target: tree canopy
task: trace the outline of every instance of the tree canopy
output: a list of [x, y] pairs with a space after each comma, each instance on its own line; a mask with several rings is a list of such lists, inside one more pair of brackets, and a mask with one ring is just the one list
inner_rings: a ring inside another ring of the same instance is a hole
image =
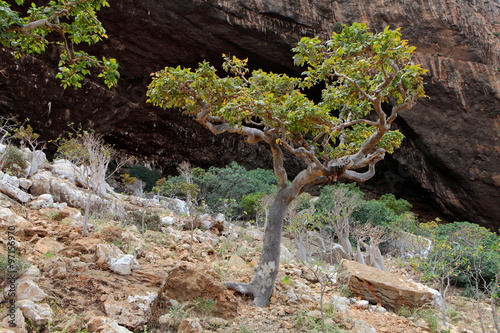
[[[311, 184], [338, 181], [341, 177], [363, 182], [375, 174], [375, 164], [400, 145], [404, 135], [390, 128], [399, 112], [414, 106], [418, 98], [425, 96], [423, 85], [423, 75], [426, 70], [413, 63], [411, 58], [414, 48], [401, 38], [400, 30], [387, 28], [375, 35], [363, 24], [355, 23], [334, 34], [325, 43], [316, 38], [302, 38], [293, 50], [295, 64], [307, 67], [300, 78], [258, 70], [250, 71], [247, 60], [224, 55], [223, 68], [228, 74], [219, 76], [215, 67], [204, 61], [195, 69], [176, 67], [168, 67], [154, 74], [148, 92], [149, 102], [164, 108], [179, 108], [216, 134], [227, 132], [242, 134], [249, 143], [266, 142], [272, 152], [274, 169], [279, 188], [269, 213], [269, 219], [264, 236], [263, 252], [253, 280], [247, 284], [229, 282], [225, 285], [240, 292], [254, 296], [253, 306], [267, 306], [278, 271], [281, 233], [284, 215], [291, 202]], [[307, 166], [289, 182], [283, 156], [285, 149], [302, 160]], [[323, 84], [321, 101], [317, 102], [308, 97], [304, 89]]]
[[[411, 55], [414, 49], [401, 39], [400, 31], [387, 28], [379, 34], [372, 34], [364, 24], [355, 24], [344, 29], [340, 34], [334, 33], [330, 41], [322, 43], [318, 38], [303, 38], [294, 49], [296, 64], [309, 66], [301, 78], [255, 70], [249, 75], [248, 60], [225, 56], [224, 69], [231, 75], [219, 77], [216, 69], [207, 62], [202, 62], [197, 69], [170, 67], [156, 73], [149, 89], [149, 101], [165, 108], [181, 108], [215, 133], [234, 132], [245, 135], [248, 142], [264, 141], [273, 145], [277, 144], [304, 160], [309, 165], [312, 161], [320, 170], [326, 170], [340, 158], [344, 158], [350, 169], [358, 169], [381, 157], [385, 151], [392, 153], [399, 145], [403, 137], [398, 130], [388, 130], [398, 112], [412, 107], [418, 98], [424, 96], [422, 76], [425, 70], [411, 63]], [[322, 92], [322, 102], [316, 103], [309, 98], [301, 88], [309, 88], [321, 82], [327, 83]], [[387, 116], [383, 108], [384, 103], [392, 106]], [[366, 117], [374, 111], [378, 120]], [[365, 158], [371, 154], [371, 161]]]
[[32, 4], [26, 6], [24, 0], [15, 0], [16, 6], [0, 0], [0, 43], [5, 47], [12, 49], [15, 57], [45, 52], [50, 44], [54, 44], [58, 49], [60, 58], [56, 77], [60, 79], [64, 88], [70, 86], [77, 88], [82, 87], [82, 82], [86, 76], [97, 72], [97, 76], [102, 78], [105, 84], [109, 87], [116, 85], [119, 76], [118, 69], [118, 64], [115, 59], [106, 57], [98, 58], [82, 50], [75, 49], [80, 44], [85, 43], [89, 45], [97, 43], [107, 37], [106, 32], [96, 14], [101, 8], [109, 5], [106, 0], [53, 0], [43, 5]]

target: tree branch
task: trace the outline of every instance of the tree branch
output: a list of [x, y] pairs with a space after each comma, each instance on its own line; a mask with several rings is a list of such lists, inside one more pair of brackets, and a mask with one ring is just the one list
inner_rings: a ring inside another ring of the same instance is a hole
[[374, 97], [370, 96], [365, 90], [361, 88], [357, 82], [353, 79], [343, 74], [341, 74], [335, 71], [335, 75], [343, 78], [355, 86], [358, 91], [367, 99], [371, 102], [375, 101], [374, 100]]
[[369, 179], [374, 176], [375, 172], [375, 166], [377, 162], [384, 159], [385, 155], [385, 149], [379, 148], [373, 153], [362, 161], [357, 165], [356, 164], [356, 169], [361, 168], [367, 165], [369, 166], [369, 170], [363, 173], [360, 173], [353, 170], [346, 170], [343, 177], [354, 181], [363, 182]]
[[369, 165], [369, 170], [363, 173], [360, 173], [352, 170], [348, 170], [344, 173], [343, 178], [358, 182], [363, 182], [368, 180], [374, 176], [375, 174], [375, 163], [373, 163]]
[[281, 149], [275, 140], [271, 139], [268, 143], [270, 146], [273, 157], [273, 169], [275, 174], [278, 179], [278, 187], [282, 188], [286, 187], [288, 180], [287, 172], [284, 167], [284, 162], [283, 153]]

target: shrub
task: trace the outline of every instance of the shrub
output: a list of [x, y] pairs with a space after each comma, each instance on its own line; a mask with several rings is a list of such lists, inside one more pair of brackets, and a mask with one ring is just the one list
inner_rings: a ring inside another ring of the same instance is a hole
[[383, 203], [389, 208], [393, 210], [396, 214], [400, 215], [404, 213], [409, 212], [412, 207], [412, 203], [411, 205], [407, 200], [403, 199], [396, 199], [396, 198], [393, 194], [389, 193], [388, 193], [381, 196], [380, 195], [379, 201]]
[[362, 223], [372, 222], [375, 225], [379, 225], [386, 228], [390, 228], [395, 221], [397, 221], [398, 215], [391, 209], [382, 202], [377, 200], [371, 200], [363, 203], [356, 208], [351, 215], [352, 219]]
[[161, 231], [161, 226], [162, 226], [160, 217], [157, 213], [145, 211], [137, 210], [139, 211], [133, 211], [129, 212], [126, 219], [125, 218], [125, 223], [128, 224], [135, 225], [139, 231], [144, 232], [147, 230], [156, 231]]
[[445, 239], [449, 242], [463, 249], [464, 255], [464, 259], [457, 269], [459, 273], [454, 280], [460, 285], [469, 286], [470, 281], [466, 278], [475, 275], [487, 283], [494, 280], [496, 276], [500, 271], [500, 237], [481, 226], [468, 222], [456, 222], [448, 224], [441, 225], [437, 228], [436, 233], [437, 239]]
[[136, 164], [128, 169], [128, 172], [131, 177], [137, 178], [141, 180], [146, 184], [144, 189], [147, 193], [152, 190], [156, 183], [161, 177], [161, 172], [156, 169], [150, 169], [140, 164]]
[[31, 265], [24, 257], [16, 253], [17, 254], [11, 255], [4, 254], [0, 255], [0, 276], [3, 281], [8, 278], [12, 278], [16, 279], [22, 276]]
[[243, 196], [241, 200], [240, 206], [246, 215], [254, 216], [258, 213], [261, 208], [260, 203], [262, 199], [266, 194], [265, 192], [257, 192], [255, 193], [250, 193]]
[[[465, 222], [456, 222], [442, 225], [435, 227], [433, 239], [434, 246], [429, 256], [419, 267], [428, 275], [430, 271], [435, 270], [436, 265], [441, 265], [446, 266], [453, 262], [453, 271], [450, 275], [450, 281], [457, 285], [468, 288], [475, 288], [473, 279], [480, 281], [480, 288], [488, 288], [488, 285], [497, 278], [500, 271], [500, 237], [484, 228], [476, 224]], [[439, 257], [441, 260], [434, 260]]]
[[[233, 161], [230, 165], [223, 168], [212, 167], [205, 171], [196, 168], [193, 173], [193, 182], [199, 185], [201, 197], [205, 199], [206, 203], [212, 208], [216, 208], [220, 206], [223, 199], [233, 199], [240, 203], [243, 196], [252, 193], [262, 192], [269, 193], [277, 182], [273, 172], [270, 170], [259, 169], [247, 170]], [[240, 213], [243, 211], [240, 208]]]
[[14, 146], [8, 145], [3, 154], [0, 155], [0, 166], [3, 171], [14, 176], [18, 176], [22, 174], [24, 170], [28, 168], [28, 163], [23, 153], [20, 149]]
[[[232, 207], [229, 213], [235, 216], [241, 216], [245, 211], [248, 213], [256, 211], [255, 201], [260, 199], [265, 194], [270, 193], [276, 184], [276, 180], [273, 171], [261, 169], [248, 170], [234, 162], [224, 168], [212, 167], [207, 170], [195, 167], [192, 171], [192, 180], [196, 188], [196, 192], [198, 199], [203, 201], [213, 210], [227, 209], [228, 203]], [[186, 198], [186, 181], [184, 176], [171, 176], [166, 179], [162, 179], [158, 180], [154, 189], [158, 194], [173, 197]]]
[[[330, 185], [326, 186], [321, 189], [319, 198], [314, 205], [315, 209], [315, 213], [319, 215], [325, 215], [330, 213], [336, 207], [341, 203], [344, 207], [346, 204], [356, 207], [365, 201], [362, 200], [363, 194], [359, 188], [353, 183], [351, 184], [342, 184]], [[336, 191], [337, 193], [339, 191], [346, 192], [342, 196], [344, 203], [337, 202], [334, 200]]]

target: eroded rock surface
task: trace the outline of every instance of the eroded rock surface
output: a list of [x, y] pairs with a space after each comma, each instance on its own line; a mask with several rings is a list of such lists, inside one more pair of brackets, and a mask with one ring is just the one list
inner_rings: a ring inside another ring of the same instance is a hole
[[301, 71], [293, 65], [290, 50], [302, 36], [319, 36], [324, 39], [342, 23], [365, 22], [376, 31], [386, 26], [401, 27], [404, 38], [417, 47], [416, 60], [430, 71], [426, 79], [427, 99], [422, 100], [413, 111], [403, 113], [399, 124], [407, 139], [386, 168], [379, 170], [378, 181], [394, 192], [415, 193], [415, 181], [423, 191], [417, 192], [427, 200], [432, 200], [445, 214], [456, 220], [468, 220], [498, 229], [500, 188], [500, 142], [500, 25], [498, 21], [500, 5], [498, 1], [422, 0], [333, 1], [296, 1], [252, 0], [241, 2], [226, 0], [146, 1], [112, 0], [111, 7], [99, 13], [111, 39], [92, 48], [95, 53], [118, 58], [122, 75], [119, 87], [107, 90], [98, 79], [87, 81], [81, 90], [62, 89], [54, 77], [57, 67], [57, 50], [51, 46], [44, 56], [14, 59], [8, 50], [1, 49], [0, 114], [16, 113], [20, 119], [29, 118], [36, 131], [41, 132], [46, 139], [54, 138], [66, 130], [69, 122], [81, 123], [105, 134], [109, 141], [138, 155], [143, 154], [173, 173], [178, 162], [188, 160], [198, 166], [221, 165], [234, 159], [247, 166], [270, 166], [270, 155], [264, 146], [246, 144], [235, 135], [213, 136], [198, 124], [176, 112], [166, 112], [146, 104], [146, 92], [151, 73], [166, 66], [192, 66], [204, 59], [221, 64], [221, 52], [249, 58], [251, 66], [298, 75]]
[[428, 287], [409, 281], [398, 275], [352, 261], [342, 260], [338, 274], [338, 280], [340, 284], [347, 287], [356, 296], [360, 296], [363, 300], [367, 300], [373, 304], [380, 304], [385, 307], [392, 309], [398, 309], [404, 306], [412, 308], [418, 308], [427, 305], [435, 305], [436, 302], [435, 295]]
[[181, 265], [170, 271], [159, 297], [167, 300], [186, 301], [205, 301], [214, 302], [212, 312], [213, 316], [219, 317], [227, 319], [234, 318], [237, 314], [237, 302], [231, 291], [230, 291], [220, 282], [215, 279], [210, 273], [210, 269], [203, 270], [198, 267], [187, 265]]

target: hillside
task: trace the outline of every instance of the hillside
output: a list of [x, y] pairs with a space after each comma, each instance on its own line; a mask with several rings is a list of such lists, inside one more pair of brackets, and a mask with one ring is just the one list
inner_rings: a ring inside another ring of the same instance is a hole
[[[315, 265], [306, 266], [295, 259], [292, 243], [286, 235], [278, 281], [269, 309], [248, 307], [249, 300], [225, 287], [222, 282], [230, 280], [247, 281], [252, 275], [262, 244], [262, 229], [242, 222], [228, 222], [220, 215], [191, 217], [180, 213], [185, 207], [182, 201], [175, 199], [149, 199], [110, 193], [101, 209], [95, 211], [90, 221], [90, 235], [82, 237], [82, 213], [65, 202], [49, 200], [62, 188], [73, 188], [73, 197], [80, 191], [70, 179], [55, 176], [53, 167], [48, 166], [30, 177], [35, 188], [41, 177], [54, 177], [50, 193], [39, 193], [24, 205], [1, 193], [0, 200], [0, 227], [5, 236], [0, 254], [4, 273], [12, 280], [2, 279], [1, 319], [4, 333], [13, 332], [122, 332], [238, 332], [242, 333], [297, 332], [321, 332], [321, 287], [325, 286], [323, 300], [328, 332], [439, 332], [481, 332], [474, 300], [459, 296], [460, 290], [454, 290], [447, 301], [449, 328], [439, 328], [439, 313], [438, 309], [401, 307], [393, 311], [352, 296], [336, 279], [337, 264], [323, 264], [323, 273], [315, 274]], [[400, 258], [390, 256], [386, 258], [386, 267], [402, 280], [419, 279], [420, 274], [413, 270], [410, 263]], [[487, 332], [495, 332], [490, 305], [481, 303]], [[13, 301], [19, 309], [13, 314], [19, 328], [11, 330], [7, 314]], [[128, 212], [120, 218], [117, 211]], [[191, 232], [192, 222], [199, 226]], [[16, 251], [20, 256], [11, 256]]]

